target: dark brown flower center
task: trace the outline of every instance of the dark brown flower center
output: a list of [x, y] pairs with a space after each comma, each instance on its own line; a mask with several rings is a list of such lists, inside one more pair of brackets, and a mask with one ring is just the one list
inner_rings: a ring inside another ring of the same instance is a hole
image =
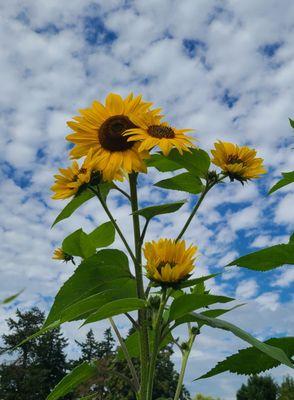
[[166, 138], [171, 139], [175, 137], [175, 134], [172, 128], [168, 126], [156, 125], [152, 125], [148, 127], [148, 134], [153, 137], [161, 139], [162, 138]]
[[240, 164], [244, 163], [243, 160], [242, 160], [237, 156], [239, 155], [229, 155], [228, 158], [228, 164]]
[[99, 129], [98, 134], [99, 140], [103, 148], [112, 152], [119, 151], [124, 151], [129, 149], [133, 147], [134, 142], [127, 142], [127, 136], [123, 136], [123, 133], [127, 130], [132, 128], [136, 128], [136, 125], [132, 123], [130, 119], [123, 115], [118, 115], [109, 118], [105, 120]]

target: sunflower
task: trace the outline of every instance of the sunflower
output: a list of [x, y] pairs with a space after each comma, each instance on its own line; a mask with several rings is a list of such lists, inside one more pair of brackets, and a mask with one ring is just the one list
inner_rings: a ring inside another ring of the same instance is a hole
[[148, 278], [157, 282], [166, 283], [176, 283], [187, 278], [194, 268], [194, 264], [195, 258], [193, 258], [197, 250], [197, 246], [191, 246], [187, 248], [184, 240], [178, 241], [167, 239], [161, 239], [156, 242], [154, 241], [145, 243], [144, 254], [147, 261], [146, 268]]
[[232, 180], [236, 179], [242, 182], [248, 180], [258, 178], [262, 174], [267, 173], [263, 166], [263, 159], [256, 157], [257, 152], [253, 149], [246, 146], [238, 146], [232, 143], [219, 141], [213, 145], [215, 145], [215, 149], [211, 150], [213, 157], [212, 162], [223, 170], [224, 174], [228, 175]]
[[73, 261], [73, 257], [70, 255], [64, 252], [62, 248], [56, 248], [54, 251], [52, 259], [57, 260], [61, 260], [66, 262], [71, 261]]
[[[107, 97], [104, 105], [97, 101], [93, 102], [90, 108], [80, 110], [81, 116], [73, 117], [74, 121], [68, 122], [68, 126], [75, 132], [67, 136], [67, 140], [72, 141], [75, 145], [70, 154], [72, 158], [79, 158], [87, 154], [91, 148], [96, 156], [105, 181], [116, 179], [117, 173], [121, 171], [126, 173], [137, 172], [146, 172], [146, 167], [143, 159], [148, 158], [148, 152], [138, 152], [140, 144], [133, 142], [129, 142], [123, 134], [126, 130], [133, 128], [137, 128], [134, 121], [139, 115], [147, 112], [152, 104], [142, 101], [141, 96], [134, 97], [131, 92], [124, 100], [120, 95], [111, 93]], [[159, 109], [150, 112], [157, 116]]]
[[166, 122], [161, 122], [161, 116], [150, 112], [148, 112], [135, 118], [135, 122], [138, 127], [132, 127], [124, 134], [129, 137], [127, 142], [140, 141], [139, 151], [144, 151], [149, 150], [155, 146], [160, 147], [164, 155], [168, 155], [172, 148], [177, 148], [181, 155], [185, 151], [189, 151], [189, 147], [193, 147], [192, 140], [194, 139], [184, 134], [187, 132], [192, 131], [192, 129], [177, 129], [168, 125]]
[[93, 155], [92, 149], [88, 154], [80, 168], [78, 162], [74, 160], [70, 167], [63, 169], [64, 168], [59, 168], [60, 174], [54, 175], [55, 179], [55, 184], [51, 188], [51, 190], [56, 193], [51, 197], [54, 199], [64, 199], [73, 196], [90, 182], [93, 175], [96, 171], [98, 175], [99, 173], [97, 167], [97, 161]]

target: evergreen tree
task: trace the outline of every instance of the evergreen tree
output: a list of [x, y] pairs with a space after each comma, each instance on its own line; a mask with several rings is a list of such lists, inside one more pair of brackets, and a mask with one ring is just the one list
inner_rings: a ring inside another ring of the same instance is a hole
[[4, 346], [1, 350], [6, 350], [11, 357], [12, 361], [6, 361], [0, 367], [0, 396], [1, 400], [36, 400], [45, 399], [53, 387], [60, 381], [67, 371], [66, 357], [64, 352], [67, 342], [63, 337], [59, 329], [55, 329], [33, 340], [27, 342], [13, 350], [9, 350], [40, 329], [44, 321], [44, 314], [37, 308], [33, 308], [26, 312], [16, 311], [16, 319], [9, 318], [7, 322], [10, 333], [2, 335]]
[[294, 380], [292, 377], [288, 376], [284, 378], [278, 390], [278, 400], [294, 400]]
[[271, 376], [256, 376], [256, 375], [249, 378], [246, 385], [244, 383], [237, 393], [237, 400], [276, 400], [277, 396], [278, 388]]

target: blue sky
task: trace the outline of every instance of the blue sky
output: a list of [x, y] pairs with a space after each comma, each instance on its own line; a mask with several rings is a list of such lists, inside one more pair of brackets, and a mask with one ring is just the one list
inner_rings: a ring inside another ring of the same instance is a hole
[[[73, 266], [51, 262], [52, 249], [69, 233], [82, 226], [88, 231], [106, 219], [93, 199], [70, 219], [50, 231], [50, 225], [65, 203], [51, 201], [49, 189], [56, 169], [67, 164], [68, 143], [63, 138], [69, 132], [66, 123], [78, 110], [90, 104], [93, 99], [103, 100], [107, 92], [114, 91], [124, 95], [131, 91], [139, 93], [163, 108], [169, 121], [179, 127], [194, 128], [199, 145], [208, 151], [217, 139], [252, 145], [264, 159], [269, 173], [260, 180], [241, 187], [238, 183], [223, 186], [210, 193], [185, 238], [197, 244], [201, 253], [195, 275], [221, 271], [224, 265], [241, 254], [287, 240], [294, 223], [294, 191], [290, 186], [271, 196], [266, 195], [268, 189], [283, 171], [293, 170], [293, 132], [289, 126], [288, 117], [293, 117], [294, 5], [291, 0], [231, 1], [202, 0], [170, 1], [127, 1], [113, 0], [94, 2], [86, 0], [58, 1], [11, 0], [0, 4], [0, 37], [2, 48], [0, 63], [1, 88], [0, 97], [1, 190], [0, 209], [1, 298], [26, 287], [17, 304], [24, 309], [36, 305], [48, 310], [53, 297], [61, 283], [73, 272]], [[263, 339], [293, 333], [293, 270], [282, 268], [267, 274], [233, 269], [209, 284], [213, 292], [235, 296], [248, 305], [226, 317]], [[244, 378], [226, 374], [193, 384], [193, 379], [245, 344], [223, 332], [208, 330], [200, 337], [191, 359], [185, 383], [193, 393], [201, 392], [231, 400]], [[174, 237], [191, 206], [190, 201], [175, 215], [161, 218], [151, 223], [148, 239], [161, 236]], [[153, 168], [148, 177], [142, 177], [140, 184], [140, 199], [159, 203], [185, 198], [183, 193], [165, 193], [155, 187], [150, 190], [150, 184], [163, 178]], [[128, 221], [129, 209], [116, 194], [109, 199], [118, 220], [130, 236], [132, 231]], [[6, 330], [4, 321], [16, 308], [12, 306], [0, 310], [1, 332]], [[288, 371], [281, 366], [272, 372], [278, 380]], [[125, 333], [129, 327], [122, 317], [117, 321]], [[106, 323], [95, 328], [97, 336], [101, 336]], [[72, 328], [65, 326], [65, 333], [73, 339]], [[80, 339], [86, 331], [82, 330], [77, 333]], [[174, 359], [178, 366], [179, 356], [176, 352]]]

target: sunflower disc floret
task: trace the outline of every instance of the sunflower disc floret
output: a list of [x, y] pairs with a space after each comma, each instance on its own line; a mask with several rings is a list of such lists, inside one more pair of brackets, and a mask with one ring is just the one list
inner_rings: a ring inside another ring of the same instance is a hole
[[189, 277], [194, 268], [195, 254], [197, 250], [197, 247], [192, 245], [187, 248], [184, 240], [178, 241], [170, 239], [161, 239], [158, 241], [146, 242], [144, 249], [144, 253], [146, 260], [146, 266], [147, 276], [149, 279], [159, 283], [177, 283]]

